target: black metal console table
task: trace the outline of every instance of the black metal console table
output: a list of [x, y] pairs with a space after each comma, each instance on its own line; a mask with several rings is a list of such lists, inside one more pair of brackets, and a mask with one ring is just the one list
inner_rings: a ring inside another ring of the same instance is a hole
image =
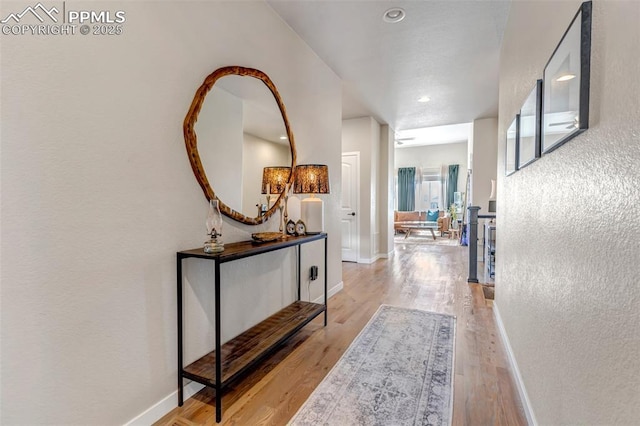
[[[259, 243], [248, 241], [226, 244], [222, 253], [207, 254], [200, 248], [177, 252], [177, 306], [178, 348], [178, 391], [179, 407], [184, 404], [184, 394], [183, 377], [216, 389], [216, 423], [222, 420], [222, 395], [227, 386], [266, 357], [281, 344], [286, 341], [317, 316], [324, 312], [324, 325], [327, 326], [327, 233], [306, 236], [290, 237], [271, 242]], [[227, 342], [221, 346], [220, 283], [220, 264], [283, 249], [288, 247], [296, 247], [297, 255], [297, 300], [276, 313]], [[200, 258], [214, 261], [215, 281], [215, 350], [209, 353], [187, 366], [183, 366], [183, 284], [182, 261], [187, 258]], [[301, 267], [301, 244], [324, 239], [324, 304], [300, 301]]]

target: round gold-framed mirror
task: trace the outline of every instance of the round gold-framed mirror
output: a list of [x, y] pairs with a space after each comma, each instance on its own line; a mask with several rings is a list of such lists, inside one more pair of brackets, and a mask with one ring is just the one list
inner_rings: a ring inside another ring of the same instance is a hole
[[[242, 153], [230, 158], [223, 158], [226, 153], [237, 150], [237, 144], [229, 134], [237, 135], [238, 131], [234, 129], [223, 133], [205, 132], [206, 127], [228, 126], [237, 115], [226, 110], [224, 105], [232, 105], [227, 109], [235, 109], [234, 105], [239, 105], [240, 114], [239, 123], [243, 122], [242, 114], [243, 106], [248, 101], [242, 99], [243, 93], [255, 93], [255, 87], [241, 88], [237, 81], [232, 81], [226, 86], [221, 86], [220, 78], [228, 76], [237, 76], [250, 85], [257, 85], [251, 81], [245, 81], [246, 77], [262, 82], [256, 84], [268, 89], [276, 103], [273, 109], [280, 113], [284, 127], [280, 139], [288, 142], [289, 151], [286, 158], [290, 160], [290, 170], [294, 171], [296, 163], [296, 152], [294, 139], [284, 104], [275, 85], [265, 73], [256, 69], [239, 66], [228, 66], [217, 69], [207, 77], [197, 91], [184, 121], [183, 128], [187, 154], [194, 174], [207, 200], [218, 199], [221, 211], [224, 215], [244, 224], [255, 225], [262, 223], [275, 213], [284, 194], [279, 192], [274, 203], [263, 210], [261, 201], [255, 206], [247, 200], [258, 200], [265, 187], [254, 182], [246, 186], [242, 176], [227, 176], [245, 168], [260, 170], [246, 170], [254, 175], [262, 176], [262, 167], [285, 166], [287, 164], [273, 164], [267, 163], [258, 166], [254, 161], [248, 167]], [[220, 83], [214, 88], [226, 99], [232, 99], [226, 104], [218, 102], [213, 106], [205, 105], [206, 110], [216, 111], [220, 117], [202, 117], [203, 107], [216, 82]], [[249, 152], [244, 153], [244, 157], [249, 159], [261, 155], [261, 151], [251, 147]], [[293, 185], [294, 173], [289, 173], [288, 188]], [[198, 133], [202, 133], [200, 142], [214, 145], [199, 146]], [[258, 214], [254, 217], [248, 213], [251, 209]], [[249, 135], [253, 144], [257, 138], [253, 135]], [[240, 139], [246, 134], [240, 129]], [[213, 185], [218, 185], [218, 191], [214, 191]], [[206, 158], [201, 157], [201, 152], [207, 154]], [[201, 123], [195, 126], [200, 117]], [[242, 199], [246, 205], [242, 208]], [[215, 174], [215, 179], [209, 180]], [[206, 121], [206, 125], [201, 124]]]

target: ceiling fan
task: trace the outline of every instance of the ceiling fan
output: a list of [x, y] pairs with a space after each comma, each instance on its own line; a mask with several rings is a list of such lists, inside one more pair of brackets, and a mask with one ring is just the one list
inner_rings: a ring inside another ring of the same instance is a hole
[[572, 121], [569, 121], [554, 123], [549, 124], [549, 127], [568, 125], [565, 129], [569, 129], [576, 128], [576, 130], [579, 126], [579, 120], [577, 115]]
[[399, 146], [404, 144], [404, 142], [407, 142], [412, 141], [416, 139], [415, 137], [408, 137], [404, 138], [401, 138], [395, 139], [396, 144], [399, 145]]

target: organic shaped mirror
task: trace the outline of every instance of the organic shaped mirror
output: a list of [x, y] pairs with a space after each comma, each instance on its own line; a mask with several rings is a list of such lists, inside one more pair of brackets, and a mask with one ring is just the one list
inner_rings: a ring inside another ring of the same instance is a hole
[[[271, 197], [271, 202], [265, 213], [260, 207], [267, 202], [262, 190], [263, 169], [267, 167], [282, 166], [294, 168], [296, 160], [295, 144], [284, 105], [275, 86], [268, 76], [259, 70], [237, 66], [218, 68], [207, 77], [196, 93], [183, 125], [186, 147], [193, 172], [207, 199], [219, 199], [222, 214], [245, 224], [258, 224], [263, 222], [277, 210], [282, 194]], [[293, 182], [293, 174], [289, 173], [289, 187]]]

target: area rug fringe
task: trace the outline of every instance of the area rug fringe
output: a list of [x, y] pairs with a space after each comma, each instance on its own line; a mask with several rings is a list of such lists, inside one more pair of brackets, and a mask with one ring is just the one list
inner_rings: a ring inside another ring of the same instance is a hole
[[[294, 416], [288, 424], [293, 426], [308, 425], [368, 425], [372, 424], [389, 425], [450, 425], [453, 417], [453, 393], [455, 358], [456, 318], [451, 315], [389, 305], [381, 305], [335, 365]], [[418, 312], [421, 318], [409, 317], [410, 312]]]

